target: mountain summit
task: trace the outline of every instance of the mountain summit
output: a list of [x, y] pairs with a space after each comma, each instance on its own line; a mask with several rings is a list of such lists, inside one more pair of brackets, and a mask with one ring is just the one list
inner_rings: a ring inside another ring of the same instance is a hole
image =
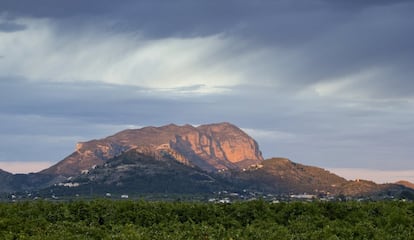
[[263, 158], [258, 146], [257, 142], [240, 129], [229, 123], [219, 123], [215, 124], [202, 125], [197, 127], [189, 125], [179, 126], [172, 124], [160, 127], [146, 127], [139, 129], [131, 129], [122, 131], [112, 136], [102, 139], [78, 143], [75, 152], [70, 155], [55, 165], [42, 171], [41, 173], [68, 176], [76, 175], [97, 165], [102, 165], [108, 160], [121, 154], [129, 150], [134, 149], [144, 154], [150, 155], [156, 158], [170, 157], [186, 165], [197, 167], [207, 172], [211, 172], [234, 169], [242, 169], [262, 162]]

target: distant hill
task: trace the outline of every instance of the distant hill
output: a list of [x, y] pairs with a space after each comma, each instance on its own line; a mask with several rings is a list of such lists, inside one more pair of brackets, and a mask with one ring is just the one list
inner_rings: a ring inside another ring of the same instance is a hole
[[370, 196], [375, 198], [383, 196], [397, 196], [405, 198], [407, 197], [411, 199], [414, 197], [412, 189], [406, 187], [398, 184], [376, 184], [375, 182], [364, 180], [357, 180], [353, 181], [348, 181], [341, 186], [341, 191], [338, 193], [345, 196], [356, 197]]
[[273, 158], [264, 161], [256, 168], [252, 168], [242, 172], [238, 172], [234, 174], [237, 179], [242, 179], [250, 184], [245, 187], [250, 188], [256, 188], [268, 191], [282, 193], [330, 193], [338, 192], [339, 187], [343, 184], [347, 182], [344, 178], [340, 177], [321, 168], [303, 165], [291, 161], [285, 158]]
[[13, 181], [13, 174], [2, 170], [0, 168], [0, 186], [1, 192], [9, 192], [14, 190], [13, 185], [12, 187]]
[[395, 183], [403, 186], [404, 186], [408, 188], [414, 189], [414, 183], [408, 182], [410, 181], [404, 181], [402, 180]]
[[35, 190], [48, 187], [56, 183], [67, 180], [66, 178], [61, 176], [45, 174], [40, 173], [18, 174], [14, 174], [4, 171], [0, 169], [0, 193], [9, 192], [14, 192]]

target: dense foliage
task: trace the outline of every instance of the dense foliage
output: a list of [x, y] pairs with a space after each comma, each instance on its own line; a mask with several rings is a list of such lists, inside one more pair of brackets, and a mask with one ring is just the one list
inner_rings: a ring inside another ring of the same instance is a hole
[[153, 239], [334, 239], [414, 239], [414, 203], [400, 202], [313, 202], [269, 203], [262, 201], [241, 202], [228, 204], [173, 202], [118, 201], [102, 200], [87, 201], [59, 202], [38, 201], [7, 203], [0, 203], [0, 239]]

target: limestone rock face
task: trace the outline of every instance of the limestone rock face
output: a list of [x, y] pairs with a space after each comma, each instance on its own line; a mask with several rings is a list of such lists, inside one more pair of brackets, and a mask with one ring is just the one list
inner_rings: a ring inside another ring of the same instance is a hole
[[124, 130], [112, 136], [102, 139], [79, 143], [76, 146], [75, 152], [57, 164], [43, 171], [45, 173], [69, 176], [75, 175], [91, 168], [95, 165], [100, 165], [105, 163], [105, 161], [131, 149], [135, 149], [140, 152], [154, 156], [156, 158], [170, 158], [190, 166], [195, 166], [207, 171], [213, 171], [248, 168], [249, 166], [259, 164], [263, 161], [263, 157], [255, 140], [237, 127], [229, 123], [219, 123], [215, 124], [203, 125], [196, 127], [189, 125], [179, 126], [172, 124], [160, 127], [147, 127], [139, 129]]

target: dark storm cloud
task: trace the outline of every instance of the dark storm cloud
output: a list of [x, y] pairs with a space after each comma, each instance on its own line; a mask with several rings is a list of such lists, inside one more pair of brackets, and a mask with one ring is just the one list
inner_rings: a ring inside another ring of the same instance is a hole
[[[289, 1], [282, 0], [276, 1], [193, 1], [189, 0], [171, 1], [137, 1], [127, 0], [115, 3], [108, 0], [91, 0], [86, 2], [80, 0], [66, 1], [41, 0], [36, 2], [30, 1], [21, 1], [5, 0], [0, 3], [0, 8], [12, 15], [17, 15], [63, 19], [68, 18], [73, 20], [77, 17], [99, 21], [103, 18], [109, 19], [116, 24], [112, 27], [131, 31], [136, 30], [145, 31], [148, 35], [163, 36], [179, 35], [188, 36], [207, 35], [225, 32], [232, 34], [241, 33], [244, 37], [255, 38], [262, 41], [273, 41], [288, 44], [310, 40], [319, 34], [334, 27], [338, 24], [345, 22], [362, 11], [371, 8], [391, 5], [404, 6], [410, 5], [410, 1], [307, 1], [303, 0]], [[352, 12], [343, 6], [352, 7]]]
[[327, 4], [331, 4], [336, 7], [343, 8], [343, 7], [347, 7], [351, 9], [359, 9], [367, 7], [380, 6], [394, 5], [404, 3], [410, 2], [410, 0], [397, 0], [393, 1], [383, 0], [367, 0], [363, 1], [355, 0], [346, 0], [348, 1], [340, 0], [322, 0]]
[[[414, 48], [414, 35], [411, 30], [414, 23], [414, 4], [409, 1], [271, 1], [219, 2], [178, 1], [174, 2], [154, 1], [128, 1], [116, 6], [109, 7], [104, 4], [100, 6], [100, 10], [90, 11], [98, 16], [108, 17], [114, 20], [107, 27], [109, 31], [133, 32], [138, 31], [150, 38], [207, 36], [217, 34], [238, 38], [249, 43], [251, 48], [273, 50], [284, 49], [282, 54], [279, 58], [277, 50], [270, 59], [261, 59], [261, 64], [254, 67], [261, 70], [261, 75], [270, 78], [282, 74], [287, 80], [280, 85], [286, 89], [296, 91], [315, 83], [345, 77], [356, 73], [383, 70], [375, 80], [360, 80], [360, 88], [370, 84], [371, 96], [388, 97], [411, 96], [414, 92], [414, 83], [409, 76], [413, 76]], [[80, 10], [68, 11], [73, 16], [80, 16], [89, 9], [87, 7]], [[290, 57], [290, 60], [281, 60], [289, 68], [279, 69], [281, 58]], [[255, 78], [256, 73], [253, 69], [251, 79]], [[389, 91], [391, 85], [393, 90]]]
[[[294, 59], [292, 71], [286, 73], [293, 80], [293, 85], [310, 83], [345, 75], [371, 66], [392, 67], [396, 73], [405, 63], [414, 62], [414, 46], [410, 43], [414, 42], [414, 33], [410, 30], [414, 24], [414, 3], [407, 1], [283, 1], [191, 1], [187, 0], [177, 1], [125, 1], [115, 4], [111, 1], [57, 1], [45, 0], [40, 2], [27, 1], [23, 4], [15, 1], [2, 1], [0, 8], [18, 15], [19, 14], [60, 19], [65, 26], [64, 31], [79, 27], [82, 21], [100, 23], [104, 23], [107, 31], [118, 32], [139, 32], [150, 38], [207, 36], [217, 34], [223, 34], [249, 41], [255, 47], [292, 49], [299, 59]], [[397, 85], [408, 84], [410, 82], [401, 80]]]
[[20, 24], [5, 22], [4, 23], [0, 23], [0, 32], [13, 32], [25, 30], [26, 26]]
[[[117, 7], [113, 3], [113, 1], [107, 0], [93, 0], [89, 1], [75, 0], [70, 1], [40, 0], [36, 1], [24, 0], [14, 1], [16, 0], [2, 0], [0, 3], [0, 9], [9, 14], [14, 15], [22, 15], [26, 17], [37, 17], [44, 18], [42, 17], [53, 18], [61, 18], [85, 15], [91, 16], [96, 15], [103, 14], [113, 10]], [[126, 3], [128, 0], [122, 2]]]
[[[408, 13], [414, 10], [414, 4], [399, 6], [387, 8], [370, 9], [352, 18], [345, 24], [338, 25], [331, 33], [320, 37], [315, 41], [310, 42], [306, 50], [311, 58], [306, 66], [309, 66], [308, 73], [318, 65], [326, 70], [319, 69], [315, 72], [323, 74], [314, 76], [328, 78], [337, 75], [343, 75], [360, 70], [373, 67], [401, 69], [403, 74], [412, 67], [412, 63], [414, 59], [414, 47], [410, 43], [414, 41], [414, 34], [410, 30], [414, 23], [414, 17]], [[411, 83], [405, 79], [404, 83]]]

